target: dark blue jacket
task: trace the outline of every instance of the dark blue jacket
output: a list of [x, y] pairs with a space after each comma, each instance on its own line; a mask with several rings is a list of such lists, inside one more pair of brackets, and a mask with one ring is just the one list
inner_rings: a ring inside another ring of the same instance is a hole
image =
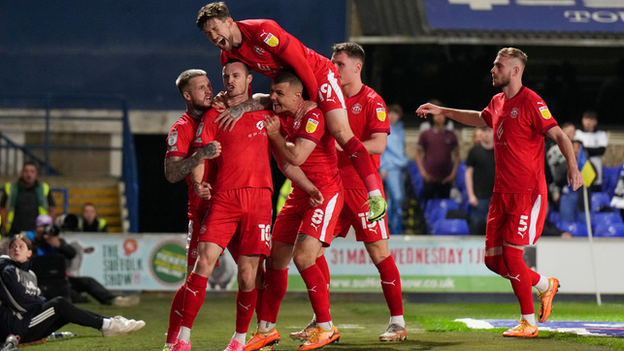
[[15, 261], [8, 256], [0, 256], [0, 340], [5, 340], [9, 334], [18, 335], [23, 338], [27, 331], [31, 320], [35, 315], [39, 313], [45, 300], [38, 287], [36, 275], [30, 269], [30, 262], [20, 263]]

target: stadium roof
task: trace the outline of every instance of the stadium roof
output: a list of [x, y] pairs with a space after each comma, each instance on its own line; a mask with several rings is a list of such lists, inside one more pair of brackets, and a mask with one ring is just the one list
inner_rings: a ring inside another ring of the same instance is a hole
[[364, 44], [456, 44], [479, 45], [525, 45], [603, 47], [624, 46], [624, 0], [364, 0], [349, 0], [349, 21], [348, 30], [349, 40]]

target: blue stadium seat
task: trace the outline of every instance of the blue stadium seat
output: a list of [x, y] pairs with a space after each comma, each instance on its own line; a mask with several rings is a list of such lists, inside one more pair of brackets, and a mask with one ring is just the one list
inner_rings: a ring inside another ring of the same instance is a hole
[[615, 188], [616, 188], [619, 172], [620, 167], [602, 167], [602, 191], [608, 194], [609, 198], [613, 197]]
[[444, 219], [446, 219], [446, 216], [448, 209], [447, 207], [440, 206], [435, 208], [430, 212], [428, 219], [427, 217], [426, 219], [427, 223], [430, 228], [434, 226], [437, 221]]
[[576, 237], [587, 237], [588, 235], [587, 227], [585, 223], [579, 222], [573, 222], [561, 221], [556, 223], [556, 226], [561, 230], [568, 232], [572, 234]]
[[459, 164], [455, 182], [455, 187], [461, 192], [462, 192], [467, 189], [466, 188], [465, 177], [466, 166], [465, 162], [461, 161]]
[[449, 210], [454, 210], [459, 209], [459, 205], [458, 204], [454, 199], [448, 198], [445, 198], [441, 199], [429, 199], [427, 202], [424, 214], [426, 219], [428, 218], [433, 210], [434, 209], [438, 207], [443, 207], [448, 209]]
[[548, 215], [548, 219], [553, 223], [558, 223], [560, 220], [559, 212], [557, 211], [550, 211]]
[[422, 177], [415, 162], [414, 161], [410, 161], [407, 166], [408, 173], [414, 190], [414, 194], [417, 200], [422, 203], [422, 193], [424, 182]]
[[605, 224], [624, 223], [621, 216], [619, 212], [603, 212], [599, 213], [591, 213], [591, 224], [593, 231], [599, 226]]
[[599, 237], [624, 237], [624, 223], [613, 223], [609, 224], [602, 224], [598, 226], [595, 231], [594, 236]]
[[468, 222], [464, 219], [443, 219], [436, 222], [434, 226], [432, 234], [437, 235], [469, 235], [469, 227]]
[[593, 212], [598, 212], [601, 207], [609, 207], [610, 202], [611, 198], [606, 192], [599, 192], [595, 193], [591, 193], [590, 207], [590, 211]]

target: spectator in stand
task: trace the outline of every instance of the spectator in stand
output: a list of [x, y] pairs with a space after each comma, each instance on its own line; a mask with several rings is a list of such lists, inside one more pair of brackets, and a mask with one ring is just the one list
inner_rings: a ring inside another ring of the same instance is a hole
[[[551, 143], [547, 142], [547, 145], [552, 144], [547, 150], [546, 155], [546, 159], [551, 176], [552, 181], [548, 186], [549, 193], [552, 199], [559, 208], [560, 220], [571, 222], [575, 222], [578, 199], [578, 192], [572, 191], [568, 185], [567, 174], [568, 169], [566, 160], [561, 151], [556, 143]], [[568, 138], [573, 141], [577, 130], [573, 124], [568, 122], [563, 124], [562, 129]]]
[[619, 170], [618, 175], [617, 185], [615, 189], [614, 195], [611, 201], [610, 206], [620, 209], [620, 214], [624, 219], [624, 164], [623, 162]]
[[577, 130], [573, 140], [581, 142], [588, 155], [590, 161], [596, 172], [596, 177], [589, 190], [593, 192], [601, 192], [602, 180], [602, 157], [605, 153], [608, 142], [608, 137], [606, 132], [596, 128], [598, 123], [597, 114], [593, 111], [587, 111], [583, 113], [582, 122], [582, 130]]
[[13, 183], [5, 183], [4, 192], [0, 201], [0, 208], [1, 222], [0, 231], [5, 234], [12, 236], [23, 231], [31, 231], [35, 229], [36, 223], [36, 219], [38, 215], [49, 214], [52, 218], [56, 218], [56, 205], [53, 198], [48, 183], [38, 181], [38, 169], [36, 164], [30, 160], [24, 163], [19, 180]]
[[[429, 120], [425, 120], [420, 124], [419, 129], [421, 133], [432, 128], [432, 124]], [[454, 124], [453, 120], [449, 119], [446, 119], [445, 128], [449, 130], [449, 131], [453, 131], [454, 129]], [[436, 105], [442, 105], [441, 101], [437, 99], [433, 99], [429, 101], [429, 102]]]
[[77, 231], [88, 232], [108, 232], [107, 220], [98, 217], [97, 208], [93, 203], [87, 202], [82, 205], [82, 214], [78, 218]]
[[421, 133], [417, 146], [415, 157], [416, 163], [424, 181], [423, 193], [422, 194], [425, 202], [430, 199], [435, 198], [449, 198], [453, 182], [456, 176], [460, 161], [459, 152], [458, 141], [454, 132], [446, 129], [446, 116], [442, 114], [432, 115], [433, 127]]
[[[77, 254], [76, 249], [68, 244], [60, 235], [60, 228], [54, 226], [52, 218], [47, 215], [39, 215], [36, 220], [36, 226], [35, 231], [26, 231], [26, 237], [32, 241], [32, 246], [33, 256], [55, 255], [59, 255], [68, 260], [72, 260]], [[140, 301], [140, 297], [135, 295], [125, 297], [121, 296], [117, 296], [103, 286], [93, 278], [80, 276], [79, 277], [69, 276], [70, 289], [70, 293], [74, 302], [89, 302], [80, 296], [84, 291], [92, 296], [100, 303], [106, 305], [112, 305], [122, 307], [127, 307], [137, 305]]]
[[482, 128], [475, 128], [474, 132], [473, 133], [472, 144], [473, 146], [478, 145], [480, 144], [482, 140], [483, 130]]
[[493, 130], [486, 126], [482, 126], [476, 129], [475, 134], [478, 130], [480, 134], [480, 143], [471, 148], [466, 159], [466, 166], [465, 179], [471, 211], [470, 216], [470, 233], [475, 234], [484, 235], [486, 227], [489, 208], [494, 186], [495, 170], [494, 145]]
[[405, 195], [404, 182], [404, 174], [408, 161], [405, 151], [405, 133], [402, 120], [403, 111], [400, 105], [396, 104], [392, 104], [388, 106], [388, 116], [391, 132], [387, 139], [386, 150], [381, 154], [380, 171], [382, 180], [390, 195], [390, 200], [388, 203], [388, 221], [389, 229], [391, 234], [402, 234], [402, 206]]

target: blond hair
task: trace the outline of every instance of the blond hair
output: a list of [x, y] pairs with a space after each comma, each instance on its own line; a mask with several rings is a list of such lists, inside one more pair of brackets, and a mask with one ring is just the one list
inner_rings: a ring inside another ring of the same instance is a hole
[[528, 56], [522, 51], [519, 49], [511, 47], [507, 47], [499, 50], [498, 55], [500, 56], [507, 57], [511, 57], [519, 59], [522, 63], [524, 68], [526, 65], [528, 60]]
[[206, 72], [202, 70], [198, 69], [190, 69], [185, 71], [180, 74], [176, 81], [176, 85], [181, 94], [183, 94], [191, 79], [196, 78], [194, 77], [206, 76]]

